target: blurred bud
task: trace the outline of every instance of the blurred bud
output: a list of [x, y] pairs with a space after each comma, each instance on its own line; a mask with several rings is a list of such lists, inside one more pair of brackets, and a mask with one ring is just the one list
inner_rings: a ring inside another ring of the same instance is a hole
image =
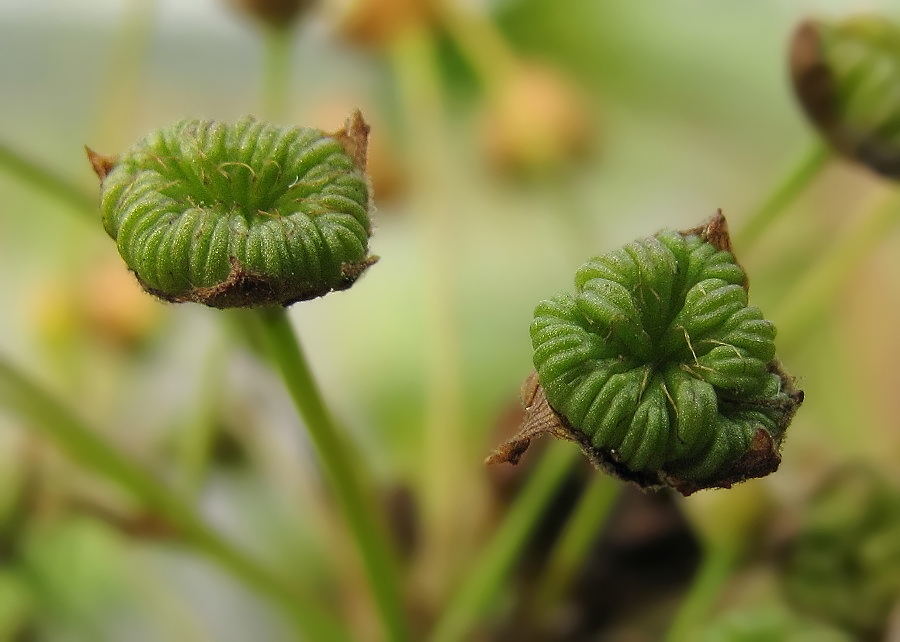
[[808, 21], [801, 24], [794, 34], [790, 50], [790, 64], [792, 77], [797, 96], [808, 116], [834, 148], [842, 154], [866, 165], [878, 173], [891, 178], [900, 178], [900, 93], [896, 90], [900, 82], [900, 28], [878, 16], [855, 17], [839, 23]]
[[329, 0], [329, 4], [341, 35], [349, 41], [362, 46], [375, 47], [386, 46], [406, 30], [423, 27], [433, 22], [435, 13], [434, 6], [435, 0]]
[[882, 639], [892, 607], [900, 601], [900, 491], [890, 486], [873, 471], [860, 467], [846, 469], [831, 479], [809, 503], [799, 533], [790, 546], [784, 577], [786, 593], [791, 602], [799, 608], [846, 628], [868, 639]]
[[43, 282], [34, 289], [28, 306], [29, 315], [32, 326], [41, 342], [53, 349], [74, 339], [80, 330], [80, 319], [71, 289], [58, 282]]
[[516, 70], [500, 89], [484, 118], [484, 144], [491, 164], [501, 171], [514, 173], [541, 174], [560, 169], [568, 162], [584, 155], [590, 148], [591, 127], [586, 108], [576, 88], [556, 71], [546, 67], [535, 65], [523, 65]]
[[50, 283], [39, 288], [32, 306], [32, 317], [41, 340], [52, 348], [87, 338], [98, 340], [118, 348], [132, 348], [147, 338], [158, 325], [162, 308], [145, 295], [133, 275], [118, 261], [107, 260], [91, 266], [85, 272], [76, 274], [74, 280], [67, 283]]
[[159, 321], [161, 308], [153, 299], [147, 297], [131, 272], [118, 260], [107, 260], [91, 267], [83, 280], [84, 296], [80, 298], [84, 323], [88, 331], [102, 339], [121, 347], [132, 347], [148, 337]]
[[287, 28], [296, 20], [299, 14], [314, 4], [315, 0], [229, 0], [234, 5], [240, 10], [272, 28]]

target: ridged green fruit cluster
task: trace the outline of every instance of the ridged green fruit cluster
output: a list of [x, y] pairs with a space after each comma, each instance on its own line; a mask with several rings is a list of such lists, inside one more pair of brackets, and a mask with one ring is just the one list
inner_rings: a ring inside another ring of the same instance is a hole
[[[719, 214], [707, 226], [684, 232], [664, 231], [588, 261], [575, 274], [575, 291], [539, 303], [530, 329], [539, 388], [524, 392], [528, 416], [539, 416], [490, 461], [516, 461], [531, 437], [548, 432], [577, 442], [598, 467], [644, 486], [670, 485], [687, 494], [701, 488], [723, 486], [777, 470], [784, 433], [803, 397], [775, 359], [775, 329], [758, 308], [748, 305], [746, 275], [731, 252], [724, 218]], [[555, 417], [538, 410], [545, 399]]]
[[795, 33], [791, 48], [791, 71], [797, 95], [807, 114], [837, 151], [868, 166], [880, 174], [893, 178], [900, 178], [900, 93], [896, 90], [900, 80], [900, 27], [879, 16], [861, 16], [838, 22], [809, 21], [802, 24]]
[[89, 152], [101, 180], [101, 209], [104, 228], [116, 242], [121, 256], [148, 292], [172, 302], [193, 301], [220, 308], [286, 305], [349, 287], [375, 259], [367, 251], [371, 232], [369, 187], [364, 168], [368, 128], [357, 111], [343, 130], [331, 135], [311, 128], [283, 128], [248, 117], [232, 125], [209, 120], [186, 120], [152, 133], [119, 158], [105, 159]]

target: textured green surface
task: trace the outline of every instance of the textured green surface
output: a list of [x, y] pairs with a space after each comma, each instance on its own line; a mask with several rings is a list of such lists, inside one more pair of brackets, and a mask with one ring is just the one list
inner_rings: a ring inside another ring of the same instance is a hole
[[104, 228], [116, 242], [121, 255], [148, 291], [171, 300], [196, 300], [218, 306], [287, 304], [348, 287], [368, 264], [369, 198], [366, 178], [337, 138], [310, 128], [281, 128], [248, 117], [234, 125], [205, 120], [185, 120], [151, 134], [118, 159], [102, 182], [101, 206]]
[[531, 328], [535, 367], [550, 404], [575, 429], [588, 437], [593, 448], [603, 451], [613, 460], [638, 473], [662, 472], [691, 480], [713, 480], [747, 452], [756, 430], [765, 429], [778, 444], [783, 430], [780, 408], [788, 402], [779, 376], [769, 371], [775, 355], [775, 330], [757, 308], [748, 306], [744, 272], [729, 252], [719, 250], [697, 236], [665, 231], [586, 262], [575, 274], [576, 294], [564, 294], [538, 304]]

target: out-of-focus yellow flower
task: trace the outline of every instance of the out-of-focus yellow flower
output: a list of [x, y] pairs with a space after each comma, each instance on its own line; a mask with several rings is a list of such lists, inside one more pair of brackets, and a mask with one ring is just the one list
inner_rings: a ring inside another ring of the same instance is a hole
[[589, 151], [592, 133], [591, 121], [583, 100], [576, 87], [558, 72], [546, 66], [534, 64], [523, 64], [505, 80], [488, 106], [483, 122], [483, 141], [489, 160], [495, 168], [516, 173], [537, 174], [551, 172], [565, 166], [569, 161], [579, 158]]
[[433, 0], [329, 0], [328, 5], [341, 35], [349, 41], [362, 46], [377, 47], [386, 46], [406, 30], [425, 27], [435, 22], [436, 13]]

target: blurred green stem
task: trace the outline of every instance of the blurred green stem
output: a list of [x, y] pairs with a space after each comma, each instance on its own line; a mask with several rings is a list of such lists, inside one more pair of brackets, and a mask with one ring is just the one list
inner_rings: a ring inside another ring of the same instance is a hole
[[731, 543], [709, 544], [689, 589], [665, 637], [665, 642], [690, 642], [697, 639], [696, 628], [701, 624], [737, 562], [739, 557], [739, 548]]
[[266, 27], [265, 32], [265, 58], [263, 96], [264, 102], [263, 108], [267, 118], [276, 121], [280, 121], [286, 117], [289, 100], [292, 41], [293, 30], [288, 27]]
[[431, 31], [423, 28], [409, 30], [393, 42], [390, 52], [403, 119], [408, 132], [410, 182], [416, 187], [411, 195], [416, 227], [426, 260], [422, 269], [423, 304], [425, 317], [426, 399], [425, 427], [417, 490], [422, 508], [422, 528], [424, 547], [420, 557], [424, 580], [419, 586], [429, 600], [442, 601], [450, 582], [460, 574], [461, 548], [458, 543], [471, 535], [470, 522], [465, 519], [470, 511], [469, 497], [480, 492], [477, 478], [470, 473], [476, 460], [466, 451], [462, 415], [464, 406], [460, 356], [463, 352], [460, 331], [458, 292], [459, 256], [463, 241], [459, 232], [465, 225], [463, 213], [454, 208], [459, 196], [454, 191], [452, 152], [449, 139], [438, 49]]
[[178, 433], [181, 437], [179, 448], [180, 469], [184, 491], [190, 497], [195, 497], [199, 494], [204, 476], [210, 457], [221, 406], [227, 350], [222, 340], [218, 340], [211, 348], [207, 363], [204, 365], [195, 395], [184, 425]]
[[893, 191], [887, 198], [865, 213], [852, 229], [837, 236], [831, 248], [821, 254], [821, 260], [799, 280], [795, 283], [785, 301], [772, 318], [778, 321], [778, 340], [780, 345], [789, 346], [802, 337], [816, 319], [821, 317], [825, 309], [834, 299], [839, 290], [853, 275], [859, 265], [890, 229], [900, 223], [900, 197]]
[[408, 639], [404, 612], [398, 582], [395, 557], [374, 511], [375, 499], [365, 490], [373, 487], [361, 479], [360, 471], [364, 464], [353, 452], [325, 405], [285, 309], [278, 307], [258, 310], [258, 316], [263, 330], [262, 335], [270, 358], [277, 366], [288, 390], [305, 424], [321, 462], [327, 481], [337, 497], [354, 538], [381, 616], [387, 638], [394, 641]]
[[470, 629], [486, 612], [499, 594], [509, 573], [534, 531], [534, 527], [566, 477], [579, 454], [577, 449], [571, 444], [553, 441], [547, 447], [536, 467], [529, 476], [526, 484], [506, 514], [502, 522], [487, 545], [469, 569], [463, 583], [444, 610], [430, 638], [431, 642], [452, 642], [469, 639]]
[[569, 518], [565, 529], [552, 550], [541, 579], [537, 592], [537, 603], [546, 607], [552, 607], [561, 599], [596, 540], [598, 533], [605, 522], [620, 490], [620, 482], [609, 475], [596, 473], [592, 477], [589, 486], [582, 494], [573, 513]]
[[456, 45], [482, 83], [488, 95], [495, 95], [514, 72], [518, 64], [516, 55], [503, 35], [499, 32], [489, 16], [477, 14], [465, 7], [463, 3], [452, 1], [439, 3], [441, 20]]
[[823, 140], [817, 138], [809, 146], [756, 210], [746, 219], [735, 235], [734, 242], [738, 251], [742, 253], [748, 252], [776, 219], [801, 193], [826, 165], [832, 154]]
[[98, 209], [97, 197], [90, 195], [84, 190], [67, 179], [61, 177], [39, 164], [27, 158], [4, 144], [0, 142], [0, 169], [4, 170], [16, 178], [31, 185], [38, 192], [49, 194], [86, 214], [96, 216]]
[[91, 136], [96, 145], [118, 143], [121, 136], [128, 133], [136, 111], [135, 107], [144, 100], [141, 91], [147, 54], [155, 27], [158, 0], [129, 0], [124, 8], [122, 21], [117, 31], [112, 49], [102, 60], [107, 66], [102, 90], [96, 94], [97, 106], [93, 113], [96, 131]]
[[203, 522], [194, 509], [146, 471], [113, 448], [58, 402], [4, 361], [0, 359], [0, 405], [14, 412], [25, 422], [44, 431], [60, 448], [86, 468], [120, 486], [176, 528], [185, 541], [220, 564], [248, 586], [278, 603], [305, 637], [315, 640], [350, 640], [345, 627], [337, 620], [313, 604], [289, 583], [284, 581], [234, 547]]

